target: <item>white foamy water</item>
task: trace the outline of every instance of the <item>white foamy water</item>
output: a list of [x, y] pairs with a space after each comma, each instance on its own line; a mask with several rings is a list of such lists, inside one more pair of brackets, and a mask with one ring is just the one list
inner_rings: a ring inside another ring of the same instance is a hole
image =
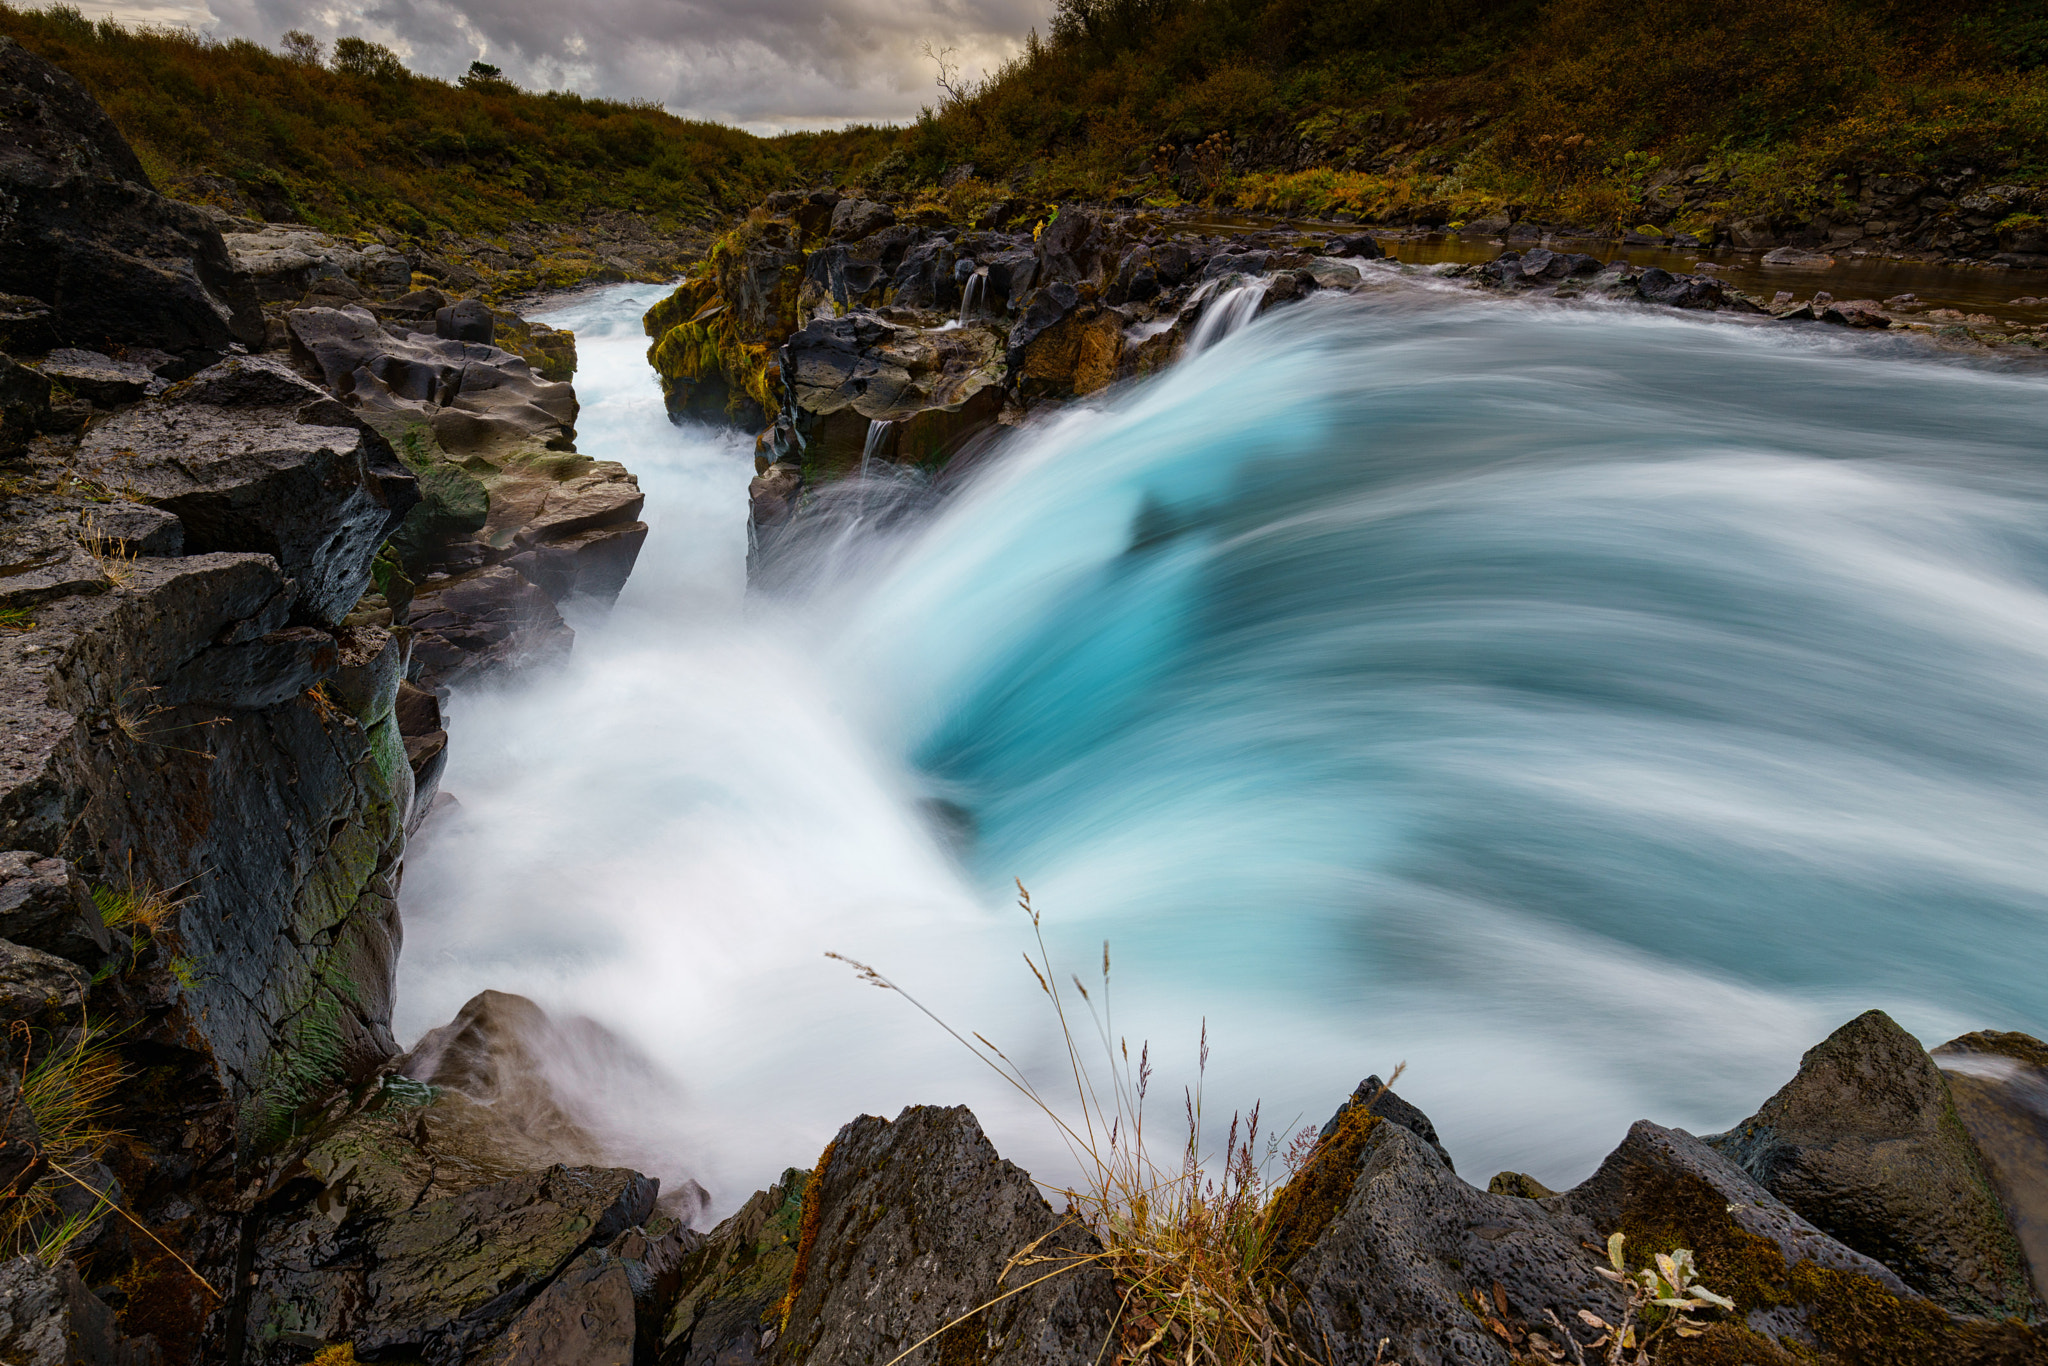
[[615, 612], [585, 620], [564, 674], [455, 699], [447, 789], [463, 807], [409, 858], [399, 1032], [415, 1036], [489, 986], [602, 1022], [655, 1060], [668, 1083], [612, 1101], [634, 1161], [705, 1184], [718, 1214], [817, 1151], [846, 1119], [918, 1102], [973, 1104], [1003, 1152], [1052, 1181], [1067, 1170], [1052, 1131], [904, 1002], [860, 985], [827, 949], [876, 963], [962, 1029], [980, 1029], [1056, 1091], [1058, 1038], [1018, 957], [1029, 938], [1004, 889], [1013, 875], [1031, 884], [1066, 966], [1092, 978], [1104, 936], [1114, 940], [1121, 1031], [1153, 1040], [1162, 1091], [1176, 1102], [1208, 1020], [1211, 1116], [1264, 1099], [1268, 1126], [1321, 1121], [1362, 1075], [1408, 1061], [1402, 1092], [1429, 1112], [1468, 1178], [1510, 1167], [1568, 1185], [1643, 1115], [1707, 1132], [1747, 1115], [1828, 1029], [1877, 1005], [1932, 1042], [1976, 1026], [2043, 1030], [2048, 909], [2036, 874], [2048, 852], [2048, 480], [2039, 466], [2048, 392], [2038, 381], [1915, 360], [1884, 340], [1406, 296], [1301, 305], [1234, 332], [1170, 374], [1017, 435], [925, 519], [862, 518], [782, 601], [744, 593], [746, 438], [666, 423], [637, 320], [662, 290], [623, 286], [548, 316], [579, 333], [580, 449], [637, 471], [653, 534]]

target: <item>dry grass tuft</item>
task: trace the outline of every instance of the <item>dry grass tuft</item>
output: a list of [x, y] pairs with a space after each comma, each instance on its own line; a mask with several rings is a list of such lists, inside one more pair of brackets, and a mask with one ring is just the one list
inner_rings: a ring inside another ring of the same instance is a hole
[[[1061, 1189], [1070, 1217], [1089, 1229], [1103, 1245], [1100, 1257], [1042, 1256], [1027, 1248], [1012, 1260], [1014, 1266], [1057, 1265], [1054, 1275], [1098, 1260], [1112, 1272], [1123, 1299], [1103, 1360], [1124, 1363], [1204, 1362], [1225, 1366], [1319, 1361], [1290, 1332], [1282, 1301], [1288, 1291], [1283, 1258], [1304, 1233], [1304, 1212], [1331, 1194], [1321, 1189], [1296, 1190], [1293, 1180], [1325, 1171], [1324, 1184], [1337, 1180], [1335, 1147], [1355, 1148], [1370, 1124], [1363, 1119], [1322, 1142], [1311, 1127], [1286, 1142], [1262, 1133], [1259, 1107], [1233, 1114], [1221, 1153], [1203, 1153], [1203, 1088], [1209, 1051], [1204, 1024], [1195, 1085], [1185, 1089], [1169, 1145], [1156, 1154], [1147, 1136], [1146, 1105], [1154, 1073], [1145, 1041], [1134, 1063], [1126, 1039], [1115, 1033], [1109, 997], [1111, 954], [1104, 943], [1100, 982], [1094, 991], [1074, 975], [1078, 1003], [1063, 993], [1044, 941], [1040, 918], [1020, 882], [1019, 904], [1031, 921], [1038, 955], [1025, 954], [1028, 968], [1059, 1019], [1078, 1116], [1062, 1113], [999, 1048], [977, 1033], [971, 1042], [876, 969], [834, 953], [871, 985], [897, 992], [1023, 1094], [1058, 1127], [1084, 1177], [1079, 1189]], [[1092, 1065], [1075, 1033], [1085, 1012], [1106, 1060]]]
[[[104, 1032], [86, 1022], [70, 1037], [34, 1058], [33, 1039], [25, 1023], [14, 1026], [24, 1057], [15, 1103], [25, 1108], [37, 1134], [36, 1144], [0, 1198], [0, 1256], [32, 1255], [47, 1265], [54, 1265], [69, 1247], [111, 1207], [106, 1196], [72, 1174], [72, 1167], [97, 1161], [118, 1135], [103, 1122], [109, 1102], [127, 1074], [117, 1054], [106, 1045]], [[75, 1183], [96, 1196], [89, 1210], [64, 1215], [58, 1196]]]

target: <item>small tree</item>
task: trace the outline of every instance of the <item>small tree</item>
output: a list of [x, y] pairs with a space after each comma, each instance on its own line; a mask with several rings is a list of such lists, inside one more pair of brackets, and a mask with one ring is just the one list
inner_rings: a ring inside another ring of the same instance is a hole
[[383, 81], [397, 81], [408, 74], [402, 60], [389, 47], [353, 35], [336, 39], [331, 64], [337, 72]]
[[296, 63], [311, 66], [321, 65], [323, 44], [311, 34], [302, 30], [292, 29], [285, 33], [280, 43], [280, 49], [286, 58]]
[[462, 87], [474, 90], [510, 90], [516, 88], [512, 82], [506, 79], [498, 66], [475, 59], [471, 63], [468, 70], [458, 81]]

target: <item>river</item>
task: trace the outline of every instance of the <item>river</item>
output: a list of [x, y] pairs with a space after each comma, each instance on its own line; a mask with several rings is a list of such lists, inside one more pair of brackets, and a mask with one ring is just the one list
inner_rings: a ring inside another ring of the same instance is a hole
[[579, 448], [638, 472], [653, 533], [616, 610], [578, 616], [575, 658], [560, 675], [455, 697], [448, 789], [462, 804], [409, 859], [399, 1033], [411, 1038], [491, 986], [606, 1025], [646, 1060], [592, 1086], [629, 1157], [707, 1186], [717, 1215], [818, 1151], [845, 1120], [918, 1102], [972, 1104], [1004, 1154], [1056, 1183], [1069, 1169], [1052, 1128], [904, 1001], [862, 985], [828, 950], [874, 963], [962, 1031], [979, 1030], [1054, 1089], [1061, 1038], [1018, 954], [1030, 944], [1010, 881], [1029, 885], [1060, 963], [1094, 984], [1109, 939], [1119, 1034], [1146, 1040], [1173, 1110], [1207, 1024], [1209, 1121], [1262, 1100], [1269, 1130], [1321, 1122], [1363, 1075], [1407, 1062], [1401, 1091], [1431, 1115], [1468, 1180], [1511, 1167], [1559, 1187], [1581, 1179], [1639, 1116], [1708, 1133], [1748, 1115], [1829, 1029], [1878, 1005], [1931, 1044], [1973, 1027], [2048, 1032], [2048, 384], [1838, 329], [1747, 326], [1638, 310], [1512, 304], [1424, 286], [1310, 301], [1272, 314], [1156, 379], [1074, 407], [1010, 437], [930, 514], [840, 539], [793, 596], [745, 593], [747, 438], [666, 422], [637, 320], [662, 290], [630, 285], [579, 297], [542, 316], [578, 333]]

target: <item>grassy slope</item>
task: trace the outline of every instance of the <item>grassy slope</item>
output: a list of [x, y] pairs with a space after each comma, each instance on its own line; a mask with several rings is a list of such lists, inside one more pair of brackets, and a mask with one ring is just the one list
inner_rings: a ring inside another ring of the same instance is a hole
[[[1430, 201], [1463, 218], [1504, 207], [1586, 223], [1626, 224], [1658, 170], [1708, 162], [1725, 192], [1725, 214], [1825, 214], [1846, 177], [1869, 172], [1976, 172], [2019, 182], [2048, 178], [2048, 7], [2040, 0], [1665, 0], [1371, 0], [1339, 7], [1322, 0], [1064, 0], [1056, 34], [962, 99], [944, 101], [866, 169], [871, 178], [913, 190], [959, 162], [1044, 197], [1219, 197], [1246, 207], [1350, 211], [1378, 218]], [[1237, 149], [1228, 160], [1199, 154], [1163, 175], [1184, 148], [1219, 136]]]
[[174, 30], [134, 30], [81, 20], [75, 11], [17, 9], [0, 2], [0, 31], [77, 76], [106, 107], [160, 185], [189, 198], [209, 198], [207, 180], [221, 177], [255, 203], [283, 208], [316, 225], [343, 232], [381, 226], [416, 235], [442, 229], [485, 234], [519, 219], [564, 223], [593, 208], [639, 212], [667, 225], [740, 211], [791, 178], [794, 169], [783, 149], [737, 129], [675, 118], [655, 107], [501, 88], [477, 90], [408, 74], [380, 80], [296, 62], [247, 41], [216, 43]]

